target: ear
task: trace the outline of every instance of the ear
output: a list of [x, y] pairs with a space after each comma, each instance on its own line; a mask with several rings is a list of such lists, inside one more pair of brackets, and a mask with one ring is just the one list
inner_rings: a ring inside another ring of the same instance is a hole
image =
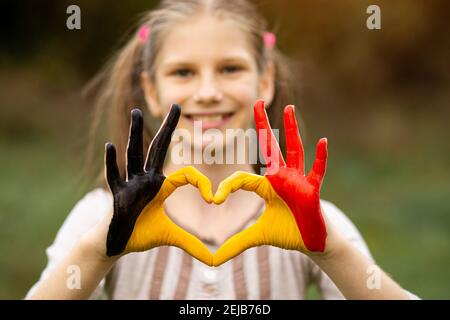
[[265, 105], [268, 106], [272, 103], [274, 97], [275, 89], [275, 68], [274, 64], [271, 60], [267, 65], [261, 76], [260, 82], [259, 85], [259, 93], [261, 98], [265, 101]]
[[150, 112], [151, 113], [153, 117], [157, 118], [162, 116], [161, 108], [160, 107], [158, 101], [157, 95], [157, 91], [155, 86], [151, 80], [149, 75], [147, 71], [143, 71], [141, 74], [141, 84], [144, 94], [145, 99]]

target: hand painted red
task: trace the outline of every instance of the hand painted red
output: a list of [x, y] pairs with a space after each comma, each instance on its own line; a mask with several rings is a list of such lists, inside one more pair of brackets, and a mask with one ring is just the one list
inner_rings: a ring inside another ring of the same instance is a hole
[[294, 106], [289, 105], [284, 108], [284, 121], [287, 150], [286, 156], [287, 164], [284, 160], [278, 144], [269, 124], [263, 101], [259, 99], [254, 106], [254, 117], [260, 145], [263, 154], [266, 161], [267, 169], [265, 176], [269, 181], [276, 192], [285, 202], [294, 215], [297, 225], [307, 249], [313, 252], [324, 252], [327, 234], [326, 227], [320, 205], [320, 189], [326, 169], [327, 151], [327, 139], [322, 137], [317, 144], [316, 158], [310, 172], [305, 177], [304, 170], [304, 151], [294, 112]]

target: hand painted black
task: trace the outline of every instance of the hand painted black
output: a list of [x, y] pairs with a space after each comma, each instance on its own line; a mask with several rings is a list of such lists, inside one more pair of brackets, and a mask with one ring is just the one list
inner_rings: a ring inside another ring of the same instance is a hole
[[131, 125], [127, 153], [127, 178], [125, 182], [120, 176], [116, 160], [116, 149], [112, 143], [106, 143], [106, 173], [107, 181], [113, 195], [113, 216], [108, 230], [106, 247], [108, 256], [114, 256], [123, 252], [132, 233], [137, 219], [144, 208], [156, 195], [159, 191], [165, 178], [162, 172], [164, 160], [174, 131], [178, 122], [181, 113], [179, 105], [173, 104], [164, 122], [150, 145], [144, 171], [143, 148], [143, 119], [142, 112], [138, 109], [133, 109], [131, 113]]

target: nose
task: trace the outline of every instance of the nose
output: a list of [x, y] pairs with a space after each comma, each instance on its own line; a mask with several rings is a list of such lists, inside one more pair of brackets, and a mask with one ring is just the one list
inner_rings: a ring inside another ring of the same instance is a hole
[[219, 102], [223, 99], [223, 94], [216, 82], [213, 75], [205, 74], [201, 79], [198, 90], [194, 95], [193, 98], [196, 103], [205, 105], [214, 104]]

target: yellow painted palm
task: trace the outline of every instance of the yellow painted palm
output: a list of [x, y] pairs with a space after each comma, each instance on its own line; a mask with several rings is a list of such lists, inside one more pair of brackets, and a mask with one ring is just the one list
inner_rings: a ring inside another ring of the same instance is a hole
[[213, 199], [216, 204], [223, 203], [230, 193], [240, 189], [255, 192], [265, 200], [265, 210], [254, 225], [228, 239], [218, 250], [214, 256], [214, 266], [220, 265], [251, 247], [263, 245], [270, 245], [286, 249], [297, 250], [305, 253], [318, 252], [324, 252], [327, 234], [325, 221], [320, 206], [320, 189], [325, 172], [327, 153], [327, 139], [322, 139], [318, 141], [316, 156], [312, 169], [308, 175], [304, 175], [304, 152], [295, 118], [293, 106], [286, 106], [284, 113], [284, 124], [286, 133], [287, 153], [287, 164], [284, 160], [278, 145], [270, 127], [264, 107], [264, 102], [261, 100], [256, 102], [254, 109], [255, 117], [255, 122], [261, 150], [266, 160], [267, 170], [264, 176], [242, 172], [237, 172], [221, 183]]
[[273, 189], [270, 183], [264, 176], [238, 171], [222, 182], [214, 197], [214, 202], [217, 204], [223, 203], [230, 193], [240, 189], [255, 192], [265, 200], [265, 210], [256, 222], [256, 223], [243, 231], [234, 235], [223, 244], [214, 255], [214, 265], [218, 266], [249, 248], [262, 245], [272, 245], [280, 248], [297, 250], [304, 247], [303, 240], [298, 230], [295, 219], [286, 203], [279, 197]]
[[197, 238], [174, 223], [165, 213], [163, 205], [165, 201], [175, 189], [184, 185], [190, 184], [198, 188], [202, 197], [206, 202], [211, 203], [212, 199], [211, 184], [208, 178], [193, 167], [189, 166], [181, 169], [167, 176], [160, 190], [153, 200], [143, 209], [137, 220], [133, 231], [128, 241], [125, 251], [130, 252], [145, 251], [152, 248], [166, 245], [178, 247], [205, 264], [212, 266], [213, 260], [213, 256], [206, 246]]

